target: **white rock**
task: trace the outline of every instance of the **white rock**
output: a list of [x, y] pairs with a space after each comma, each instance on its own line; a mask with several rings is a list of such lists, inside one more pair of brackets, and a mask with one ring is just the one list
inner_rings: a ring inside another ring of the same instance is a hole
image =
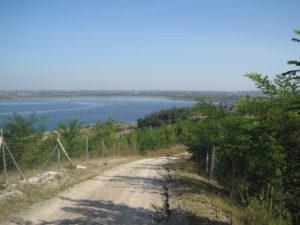
[[48, 171], [43, 173], [42, 173], [28, 179], [28, 183], [33, 184], [39, 184], [37, 183], [43, 184], [47, 183], [55, 179], [59, 174], [58, 172], [52, 171]]
[[24, 195], [24, 193], [20, 191], [16, 190], [7, 192], [3, 191], [0, 191], [0, 200], [7, 199], [5, 198], [12, 197], [23, 197]]
[[87, 169], [87, 166], [77, 165], [76, 168], [79, 169]]

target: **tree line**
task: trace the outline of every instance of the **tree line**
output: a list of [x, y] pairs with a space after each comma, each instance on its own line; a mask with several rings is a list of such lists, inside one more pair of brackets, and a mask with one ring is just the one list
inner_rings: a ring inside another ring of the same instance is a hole
[[183, 107], [181, 108], [175, 108], [163, 110], [156, 112], [150, 113], [152, 114], [147, 115], [143, 118], [141, 118], [137, 120], [137, 124], [139, 128], [147, 127], [152, 126], [150, 127], [155, 127], [160, 126], [164, 124], [174, 124], [180, 121], [185, 120], [192, 116], [193, 112], [193, 108], [189, 107]]
[[[29, 116], [23, 116], [19, 114], [14, 114], [6, 120], [3, 127], [5, 141], [11, 150], [15, 158], [22, 167], [34, 167], [47, 161], [56, 144], [56, 140], [59, 136], [61, 142], [68, 153], [72, 157], [80, 157], [84, 155], [87, 145], [89, 154], [93, 157], [116, 154], [125, 154], [134, 153], [144, 155], [151, 151], [169, 147], [177, 143], [177, 139], [176, 126], [166, 124], [159, 127], [147, 127], [139, 129], [131, 129], [127, 132], [122, 133], [123, 128], [120, 128], [120, 124], [112, 118], [110, 118], [103, 122], [99, 121], [95, 124], [85, 128], [82, 122], [76, 119], [71, 119], [65, 122], [59, 122], [55, 130], [50, 132], [46, 132], [45, 122], [45, 118], [33, 114]], [[12, 162], [8, 161], [8, 165], [12, 167]], [[0, 169], [2, 169], [2, 165], [0, 162]]]

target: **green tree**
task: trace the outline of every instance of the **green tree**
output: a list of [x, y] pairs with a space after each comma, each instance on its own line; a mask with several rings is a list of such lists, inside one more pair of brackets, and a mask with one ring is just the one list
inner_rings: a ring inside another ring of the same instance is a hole
[[24, 164], [26, 166], [32, 166], [40, 161], [42, 156], [45, 153], [41, 152], [40, 145], [42, 142], [42, 136], [45, 129], [45, 124], [44, 122], [45, 118], [39, 117], [35, 114], [32, 114], [27, 117], [23, 116], [19, 114], [14, 114], [8, 118], [4, 126], [4, 133], [5, 139], [7, 143], [12, 151], [17, 161]]
[[82, 122], [76, 119], [71, 119], [66, 122], [65, 123], [61, 122], [57, 125], [57, 130], [60, 134], [61, 141], [64, 147], [68, 152], [71, 156], [79, 155], [83, 153], [84, 147], [84, 140], [82, 137], [82, 131], [81, 133], [82, 126]]
[[94, 133], [93, 140], [95, 144], [98, 144], [102, 142], [103, 141], [107, 148], [113, 148], [114, 144], [116, 140], [117, 124], [115, 120], [114, 121], [111, 117], [104, 123], [103, 123], [100, 121], [97, 122], [94, 127]]
[[[264, 91], [268, 99], [264, 99], [263, 101], [268, 104], [269, 108], [264, 107], [264, 111], [260, 113], [260, 108], [256, 107], [256, 112], [255, 116], [261, 121], [264, 121], [266, 127], [271, 130], [283, 149], [285, 160], [285, 168], [279, 171], [283, 174], [283, 187], [286, 194], [285, 203], [292, 215], [293, 219], [293, 224], [299, 224], [300, 220], [300, 162], [300, 117], [299, 119], [300, 102], [299, 69], [296, 69], [277, 75], [273, 81], [269, 80], [266, 76], [264, 78], [261, 74], [253, 73], [245, 75], [256, 83], [257, 87]], [[295, 60], [292, 60], [287, 62], [299, 68], [300, 64], [299, 61]], [[298, 38], [291, 39], [296, 42], [300, 42]], [[296, 30], [295, 33], [300, 36], [300, 31]], [[249, 112], [252, 116], [254, 114]]]

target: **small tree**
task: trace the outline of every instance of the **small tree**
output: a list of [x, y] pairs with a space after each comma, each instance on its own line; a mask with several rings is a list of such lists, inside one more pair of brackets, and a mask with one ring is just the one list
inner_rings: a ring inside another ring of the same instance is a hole
[[117, 122], [110, 117], [109, 118], [105, 123], [100, 122], [102, 121], [97, 121], [93, 129], [94, 131], [93, 141], [96, 145], [103, 141], [108, 148], [112, 148], [116, 140], [116, 136], [117, 126]]
[[32, 114], [27, 117], [15, 113], [10, 117], [7, 120], [4, 126], [4, 132], [5, 138], [17, 161], [22, 163], [28, 166], [32, 166], [37, 163], [41, 160], [41, 156], [44, 154], [39, 147], [42, 142], [42, 136], [45, 129], [44, 117], [39, 117], [35, 114]]
[[59, 122], [57, 126], [57, 130], [60, 134], [61, 140], [63, 145], [70, 155], [70, 156], [82, 154], [84, 147], [84, 141], [81, 135], [83, 133], [81, 132], [82, 126], [82, 122], [81, 122], [76, 119], [71, 119], [64, 123], [63, 122]]

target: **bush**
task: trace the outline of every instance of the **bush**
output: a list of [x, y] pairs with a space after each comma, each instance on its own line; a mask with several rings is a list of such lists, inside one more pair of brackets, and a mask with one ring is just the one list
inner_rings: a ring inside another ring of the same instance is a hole
[[[45, 118], [41, 117], [37, 117], [36, 114], [32, 114], [28, 117], [24, 117], [19, 114], [13, 114], [13, 116], [9, 117], [6, 122], [4, 126], [4, 134], [5, 140], [16, 160], [22, 165], [31, 167], [37, 164], [41, 161], [42, 150], [40, 146], [42, 142], [42, 138], [45, 128], [44, 122]], [[12, 162], [8, 159], [8, 166], [11, 166]]]
[[57, 130], [60, 134], [61, 143], [70, 156], [77, 156], [83, 154], [85, 148], [84, 146], [85, 140], [82, 135], [81, 131], [82, 125], [82, 123], [76, 119], [72, 119], [64, 123], [60, 122], [57, 127]]

